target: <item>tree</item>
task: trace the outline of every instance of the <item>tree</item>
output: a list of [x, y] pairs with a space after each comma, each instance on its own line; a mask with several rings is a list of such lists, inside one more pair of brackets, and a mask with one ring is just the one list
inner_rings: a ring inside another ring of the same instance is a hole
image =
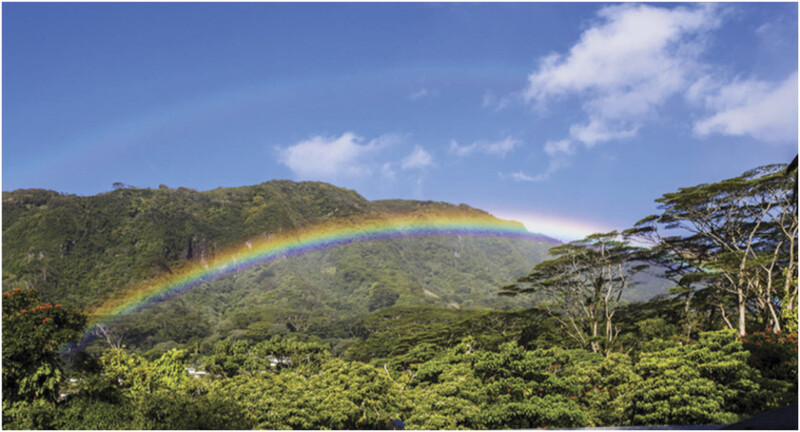
[[615, 231], [607, 233], [590, 235], [584, 239], [551, 248], [550, 255], [556, 257], [536, 265], [530, 274], [519, 279], [517, 283], [502, 288], [501, 295], [514, 295], [532, 293], [539, 293], [548, 304], [547, 309], [566, 333], [584, 347], [590, 348], [594, 352], [609, 353], [620, 330], [614, 326], [614, 317], [623, 292], [634, 284], [632, 276], [648, 267], [640, 262], [642, 249], [631, 245]]
[[642, 379], [636, 387], [626, 411], [628, 421], [636, 425], [667, 425], [733, 423], [739, 420], [741, 414], [754, 414], [764, 409], [764, 401], [769, 400], [769, 394], [758, 386], [759, 374], [747, 366], [748, 354], [731, 329], [701, 334], [699, 344], [680, 346], [643, 354], [635, 369]]
[[121, 349], [109, 349], [102, 356], [96, 370], [80, 377], [75, 385], [77, 389], [62, 403], [50, 428], [63, 429], [163, 429], [191, 430], [200, 429], [250, 429], [254, 425], [246, 421], [237, 402], [222, 394], [214, 393], [206, 382], [188, 377], [184, 364], [188, 353], [181, 350], [171, 350], [152, 361]]
[[85, 324], [85, 317], [59, 304], [43, 303], [38, 291], [30, 289], [16, 289], [3, 294], [2, 309], [3, 333], [2, 352], [3, 402], [30, 401], [38, 399], [54, 402], [58, 399], [58, 388], [63, 375], [61, 362], [58, 351], [60, 346], [78, 338]]
[[394, 305], [399, 297], [399, 294], [394, 290], [381, 284], [374, 287], [368, 303], [369, 312], [372, 312], [378, 309]]
[[103, 337], [112, 349], [119, 349], [123, 347], [123, 341], [129, 330], [125, 324], [96, 324], [95, 329], [95, 334]]
[[546, 349], [527, 350], [513, 342], [501, 345], [496, 352], [476, 349], [474, 338], [465, 338], [460, 344], [420, 366], [409, 386], [414, 407], [406, 422], [413, 429], [507, 429], [553, 427], [567, 428], [612, 425], [619, 425], [622, 414], [630, 402], [630, 394], [635, 388], [638, 380], [629, 357], [621, 353], [613, 353], [606, 357], [580, 349], [568, 350], [557, 347]]
[[238, 375], [257, 376], [267, 371], [279, 371], [285, 368], [319, 370], [321, 364], [328, 360], [332, 355], [322, 343], [301, 341], [293, 338], [282, 338], [278, 336], [274, 336], [253, 346], [244, 340], [233, 341], [225, 340], [218, 342], [214, 347], [214, 353], [205, 360], [204, 366], [209, 372], [227, 377], [233, 377]]
[[[711, 259], [708, 252], [711, 248], [699, 235], [684, 236], [676, 235], [662, 237], [657, 224], [659, 217], [655, 214], [638, 221], [634, 227], [623, 232], [624, 237], [648, 246], [641, 259], [655, 267], [663, 270], [661, 276], [677, 284], [668, 291], [683, 302], [683, 321], [684, 335], [687, 340], [698, 331], [703, 313], [719, 306], [723, 318], [727, 323], [729, 328], [733, 328], [727, 318], [725, 302], [719, 300], [713, 291], [714, 279], [718, 274], [704, 266]], [[712, 299], [710, 309], [708, 303], [708, 299]]]
[[[796, 313], [788, 319], [784, 311], [797, 309], [797, 237], [798, 231], [797, 202], [792, 196], [793, 180], [784, 174], [785, 165], [771, 165], [753, 169], [739, 176], [716, 183], [680, 188], [678, 192], [669, 193], [656, 200], [663, 214], [646, 218], [639, 226], [649, 225], [649, 233], [657, 226], [666, 231], [678, 234], [657, 238], [659, 247], [668, 252], [676, 262], [687, 263], [691, 273], [704, 273], [705, 283], [724, 295], [718, 296], [723, 321], [731, 328], [736, 328], [740, 336], [745, 336], [748, 310], [756, 310], [765, 327], [778, 331], [792, 320], [796, 321]], [[736, 325], [729, 322], [725, 308], [726, 299], [732, 295], [737, 316]]]
[[409, 408], [409, 403], [402, 391], [400, 384], [394, 381], [384, 370], [358, 362], [348, 362], [335, 358], [328, 358], [318, 367], [301, 366], [284, 369], [274, 373], [269, 371], [253, 376], [239, 375], [231, 378], [210, 382], [209, 392], [236, 401], [241, 408], [243, 420], [257, 429], [388, 429], [392, 420], [402, 419]]

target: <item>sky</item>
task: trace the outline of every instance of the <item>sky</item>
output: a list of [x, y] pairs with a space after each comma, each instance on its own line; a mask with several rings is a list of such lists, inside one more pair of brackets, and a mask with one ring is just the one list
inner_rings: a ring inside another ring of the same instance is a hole
[[2, 191], [40, 187], [81, 196], [109, 192], [116, 181], [139, 187], [186, 187], [200, 190], [256, 184], [275, 179], [316, 180], [355, 190], [369, 200], [396, 198], [464, 203], [524, 223], [529, 230], [569, 241], [595, 232], [624, 229], [657, 210], [654, 200], [679, 188], [731, 178], [759, 165], [789, 162], [798, 152], [798, 7], [796, 3], [635, 4], [587, 3], [235, 3], [3, 3], [2, 8]]

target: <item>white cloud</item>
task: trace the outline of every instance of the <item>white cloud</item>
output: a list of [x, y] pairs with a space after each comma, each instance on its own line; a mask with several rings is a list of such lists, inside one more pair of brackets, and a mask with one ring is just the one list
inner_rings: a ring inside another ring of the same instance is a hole
[[416, 100], [423, 97], [428, 95], [429, 93], [427, 89], [423, 88], [409, 95], [410, 100]]
[[706, 92], [705, 104], [716, 113], [695, 123], [693, 131], [701, 136], [716, 133], [738, 136], [749, 135], [766, 142], [796, 142], [798, 134], [798, 76], [796, 71], [779, 84], [755, 80], [737, 81]]
[[412, 152], [412, 153], [402, 160], [401, 166], [402, 170], [423, 168], [433, 165], [433, 159], [432, 155], [421, 147], [417, 145]]
[[597, 118], [590, 118], [586, 124], [573, 124], [570, 128], [570, 136], [575, 139], [582, 142], [588, 147], [592, 147], [597, 143], [617, 139], [629, 138], [635, 135], [639, 127], [638, 125], [626, 127], [622, 122], [610, 122], [601, 120]]
[[436, 89], [431, 89], [423, 87], [416, 91], [409, 94], [408, 98], [413, 101], [424, 98], [434, 97], [439, 95], [440, 91]]
[[529, 176], [529, 175], [522, 171], [519, 171], [508, 174], [501, 172], [498, 173], [499, 178], [504, 179], [508, 179], [513, 180], [517, 182], [538, 182], [544, 179], [541, 175], [533, 177]]
[[567, 139], [556, 141], [548, 141], [545, 145], [544, 149], [547, 154], [551, 156], [561, 153], [570, 155], [574, 154], [575, 150], [575, 145], [571, 140]]
[[493, 106], [497, 104], [498, 98], [492, 91], [487, 91], [489, 92], [484, 93], [482, 100], [482, 105], [485, 109], [486, 108]]
[[299, 177], [305, 179], [331, 180], [343, 177], [355, 177], [369, 175], [372, 171], [372, 165], [367, 159], [386, 146], [397, 140], [397, 136], [385, 135], [364, 144], [362, 138], [351, 132], [347, 132], [338, 137], [331, 137], [315, 136], [283, 149], [279, 149], [279, 162], [287, 166]]
[[485, 108], [492, 108], [496, 112], [500, 111], [506, 108], [512, 104], [520, 102], [522, 98], [521, 98], [519, 93], [514, 93], [505, 96], [499, 97], [492, 92], [493, 91], [489, 91], [484, 94], [482, 100], [482, 106]]
[[614, 122], [642, 121], [671, 96], [682, 91], [701, 68], [697, 61], [703, 45], [704, 33], [717, 27], [720, 22], [716, 7], [712, 5], [689, 7], [664, 8], [645, 5], [620, 5], [603, 8], [598, 14], [600, 20], [582, 34], [580, 40], [565, 54], [551, 54], [542, 60], [538, 69], [529, 75], [524, 97], [526, 102], [542, 107], [549, 101], [567, 96], [582, 97], [584, 111], [589, 115], [589, 123], [574, 125], [572, 137], [590, 145], [603, 141], [629, 137], [636, 133], [637, 124], [618, 125]]
[[669, 9], [643, 5], [622, 5], [604, 8], [598, 14], [604, 21], [585, 31], [577, 44], [572, 47], [567, 55], [553, 54], [542, 60], [539, 70], [529, 75], [529, 84], [525, 92], [526, 100], [542, 101], [548, 97], [589, 90], [595, 90], [600, 99], [612, 96], [640, 94], [647, 99], [661, 99], [664, 93], [676, 88], [693, 64], [693, 55], [698, 51], [689, 47], [697, 41], [691, 37], [702, 31], [715, 27], [719, 22], [714, 17], [714, 8], [709, 6]]
[[534, 182], [537, 181], [535, 178], [529, 176], [523, 172], [521, 171], [517, 171], [519, 172], [512, 173], [510, 176], [513, 180], [518, 181]]
[[547, 168], [545, 171], [533, 176], [529, 175], [522, 171], [518, 171], [510, 174], [499, 173], [500, 178], [505, 179], [511, 179], [518, 182], [541, 182], [549, 179], [552, 174], [561, 169], [568, 166], [569, 164], [566, 160], [559, 158], [551, 158]]
[[483, 151], [487, 154], [498, 155], [503, 157], [510, 152], [516, 147], [520, 144], [520, 141], [508, 137], [503, 140], [490, 143], [486, 144]]
[[792, 49], [792, 43], [797, 41], [790, 36], [796, 35], [796, 22], [793, 22], [789, 15], [782, 15], [772, 21], [766, 22], [757, 27], [754, 32], [760, 41], [760, 49], [771, 51], [775, 53], [785, 53], [787, 49]]
[[472, 144], [465, 146], [460, 146], [455, 140], [451, 140], [449, 149], [452, 154], [461, 157], [467, 156], [477, 152], [489, 155], [494, 155], [504, 157], [515, 148], [521, 144], [521, 141], [509, 137], [507, 137], [501, 141], [489, 142], [473, 142]]
[[449, 149], [451, 153], [457, 156], [462, 157], [467, 156], [477, 150], [477, 142], [467, 146], [459, 146], [455, 140], [451, 140]]
[[396, 177], [396, 173], [392, 166], [393, 164], [389, 162], [387, 162], [382, 165], [381, 170], [381, 174], [386, 178], [390, 180], [392, 180]]

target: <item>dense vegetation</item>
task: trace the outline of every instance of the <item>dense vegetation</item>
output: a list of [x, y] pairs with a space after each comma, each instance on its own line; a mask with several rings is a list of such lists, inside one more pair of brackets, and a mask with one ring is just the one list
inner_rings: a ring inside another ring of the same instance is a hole
[[[508, 275], [506, 281], [486, 280], [509, 301], [533, 301], [536, 306], [523, 310], [457, 309], [437, 302], [413, 301], [415, 291], [397, 288], [412, 282], [441, 297], [456, 295], [435, 285], [440, 280], [463, 284], [469, 277], [447, 276], [421, 283], [386, 259], [369, 261], [370, 247], [387, 247], [382, 252], [397, 260], [404, 248], [431, 247], [431, 258], [451, 246], [436, 239], [400, 246], [367, 244], [337, 252], [353, 258], [335, 260], [334, 251], [302, 258], [335, 265], [337, 277], [342, 266], [362, 264], [362, 269], [341, 280], [331, 276], [330, 296], [311, 295], [299, 278], [277, 283], [297, 266], [308, 270], [309, 263], [276, 262], [201, 287], [106, 328], [91, 350], [71, 351], [63, 364], [58, 357], [59, 345], [78, 336], [85, 319], [67, 305], [44, 303], [34, 289], [20, 289], [13, 284], [42, 284], [50, 294], [62, 283], [51, 273], [32, 272], [18, 261], [4, 280], [3, 315], [3, 419], [5, 428], [114, 429], [379, 429], [404, 427], [419, 429], [486, 429], [701, 424], [726, 424], [797, 400], [797, 205], [794, 179], [777, 166], [760, 168], [728, 181], [682, 189], [659, 199], [663, 213], [649, 217], [624, 233], [603, 233], [557, 247], [527, 275]], [[639, 304], [624, 300], [644, 272], [660, 275], [675, 284], [670, 293]], [[408, 208], [408, 203], [392, 202], [377, 210], [374, 203], [363, 204], [365, 211], [385, 211], [392, 206]], [[257, 286], [256, 281], [271, 288], [264, 291], [236, 288], [240, 293], [227, 300], [236, 285]], [[464, 247], [498, 247], [486, 254], [509, 252], [511, 246], [474, 244]], [[436, 263], [410, 258], [430, 276]], [[8, 227], [34, 223], [18, 214]], [[100, 263], [92, 275], [114, 274]], [[26, 250], [22, 233], [12, 250]], [[284, 283], [295, 288], [270, 297]], [[151, 346], [154, 340], [170, 340], [174, 345]], [[375, 284], [371, 277], [386, 277], [385, 285]], [[30, 256], [29, 263], [48, 261], [43, 257]], [[472, 290], [461, 298], [464, 303], [475, 297]], [[123, 188], [112, 193], [143, 193]], [[453, 264], [459, 273], [474, 270]], [[205, 303], [190, 295], [210, 297]]]
[[[138, 189], [120, 185], [113, 191], [95, 196], [81, 197], [40, 190], [20, 190], [3, 194], [3, 286], [6, 291], [18, 288], [37, 288], [46, 300], [87, 310], [135, 285], [207, 260], [249, 240], [328, 221], [388, 218], [397, 215], [427, 216], [444, 214], [489, 217], [486, 213], [463, 205], [401, 200], [367, 201], [355, 192], [316, 182], [273, 181], [254, 186], [199, 192], [183, 188]], [[352, 244], [275, 261], [210, 282], [115, 323], [123, 341], [130, 349], [164, 351], [173, 347], [202, 345], [206, 348], [222, 339], [264, 337], [300, 330], [326, 338], [349, 339], [349, 334], [326, 335], [327, 329], [341, 327], [339, 323], [391, 305], [425, 305], [464, 308], [516, 309], [527, 303], [496, 296], [496, 287], [520, 276], [543, 259], [552, 243], [500, 238], [411, 238]]]
[[[219, 189], [203, 192], [182, 188], [139, 189], [121, 186], [111, 192], [87, 197], [67, 195], [45, 190], [20, 190], [3, 193], [3, 285], [6, 289], [36, 287], [46, 299], [56, 299], [65, 305], [83, 309], [97, 304], [136, 283], [174, 271], [191, 262], [202, 262], [250, 240], [328, 221], [388, 217], [399, 214], [425, 215], [443, 213], [489, 217], [486, 213], [463, 205], [459, 206], [443, 203], [393, 200], [370, 202], [353, 191], [315, 182], [270, 181], [256, 186]], [[342, 280], [331, 283], [334, 290], [365, 280], [403, 285], [399, 293], [436, 284], [437, 295], [444, 297], [438, 304], [459, 303], [454, 288], [478, 290], [494, 298], [494, 285], [501, 278], [522, 274], [543, 258], [549, 245], [499, 239], [474, 242], [442, 238], [439, 242], [397, 242], [390, 248], [380, 246], [352, 248], [321, 255], [277, 269], [267, 269], [252, 277], [268, 278], [279, 269], [281, 280], [253, 281], [280, 288], [286, 285], [317, 284], [322, 276], [305, 282], [304, 275], [333, 275]], [[377, 263], [374, 255], [389, 255], [372, 274], [364, 274], [365, 268]], [[478, 271], [464, 277], [464, 266], [472, 266]], [[397, 280], [397, 272], [408, 274], [411, 280]], [[455, 257], [463, 247], [467, 249], [463, 261]], [[459, 268], [449, 271], [454, 264]]]

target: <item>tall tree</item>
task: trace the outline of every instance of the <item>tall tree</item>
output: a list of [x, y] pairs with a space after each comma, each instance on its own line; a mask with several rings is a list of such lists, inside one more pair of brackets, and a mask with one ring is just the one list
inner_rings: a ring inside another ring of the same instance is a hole
[[[661, 276], [676, 284], [669, 291], [683, 302], [683, 324], [685, 336], [689, 338], [699, 330], [700, 315], [707, 314], [717, 307], [716, 293], [712, 290], [717, 273], [709, 270], [705, 265], [711, 258], [709, 254], [710, 245], [699, 236], [662, 235], [658, 228], [659, 215], [651, 215], [637, 222], [634, 227], [623, 232], [624, 237], [638, 244], [646, 245], [646, 253], [641, 254], [642, 260], [653, 266], [662, 270]], [[729, 329], [734, 327], [728, 319], [724, 301], [721, 305], [721, 314]], [[705, 300], [712, 298], [711, 308]]]
[[623, 292], [634, 284], [632, 276], [649, 266], [641, 263], [642, 248], [632, 246], [616, 232], [589, 235], [584, 239], [551, 248], [550, 253], [554, 258], [536, 265], [530, 274], [519, 279], [517, 283], [502, 288], [501, 295], [511, 295], [537, 293], [548, 303], [546, 308], [564, 330], [582, 346], [590, 348], [594, 352], [609, 353], [619, 331], [614, 325], [614, 317]]
[[[659, 247], [677, 261], [687, 263], [692, 273], [707, 276], [706, 285], [717, 288], [722, 319], [742, 336], [746, 334], [747, 311], [754, 311], [767, 327], [778, 332], [789, 318], [781, 311], [797, 309], [797, 236], [798, 230], [797, 203], [792, 194], [793, 180], [784, 174], [785, 165], [770, 165], [751, 170], [737, 177], [714, 183], [682, 188], [677, 192], [665, 194], [658, 200], [662, 214], [644, 219], [639, 226], [650, 224], [674, 235], [658, 237]], [[733, 296], [737, 319], [735, 324], [729, 322], [725, 308], [727, 296]]]

